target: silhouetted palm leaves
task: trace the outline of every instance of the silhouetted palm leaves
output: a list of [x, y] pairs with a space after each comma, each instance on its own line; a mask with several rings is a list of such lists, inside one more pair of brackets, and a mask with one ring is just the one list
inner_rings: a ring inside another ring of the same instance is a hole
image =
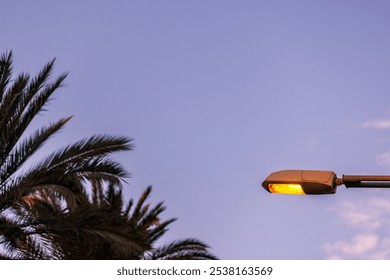
[[[166, 232], [167, 228], [175, 219], [161, 221], [159, 215], [166, 209], [161, 202], [152, 208], [146, 201], [151, 191], [151, 186], [146, 189], [135, 205], [131, 199], [125, 208], [121, 188], [113, 184], [106, 185], [96, 182], [92, 187], [93, 191], [90, 195], [84, 192], [82, 202], [77, 207], [70, 210], [64, 206], [64, 202], [54, 196], [37, 194], [26, 198], [20, 207], [31, 215], [34, 221], [38, 222], [34, 238], [39, 240], [41, 244], [48, 244], [45, 248], [30, 246], [34, 250], [23, 252], [26, 258], [42, 257], [52, 259], [216, 259], [213, 255], [209, 253], [207, 245], [195, 239], [186, 239], [170, 243], [159, 247], [155, 247], [157, 240]], [[30, 244], [34, 243], [29, 239]]]
[[46, 65], [34, 79], [27, 74], [21, 74], [14, 78], [12, 70], [13, 56], [11, 51], [0, 56], [0, 253], [0, 259], [215, 259], [209, 252], [207, 245], [195, 239], [185, 239], [155, 248], [156, 243], [175, 219], [160, 221], [159, 215], [166, 209], [161, 202], [152, 208], [146, 201], [152, 189], [148, 187], [135, 205], [132, 200], [125, 206], [120, 185], [127, 172], [120, 165], [109, 157], [113, 152], [132, 150], [131, 139], [111, 136], [94, 136], [74, 143], [51, 154], [37, 163], [28, 163], [28, 159], [51, 137], [69, 121], [69, 117], [43, 127], [29, 135], [24, 135], [30, 123], [44, 108], [51, 96], [62, 84], [67, 75], [63, 74], [49, 83], [54, 64], [54, 59]]

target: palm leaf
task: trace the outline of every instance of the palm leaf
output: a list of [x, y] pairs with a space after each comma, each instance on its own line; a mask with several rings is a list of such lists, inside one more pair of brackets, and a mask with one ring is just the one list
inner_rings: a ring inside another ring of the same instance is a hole
[[132, 140], [124, 137], [104, 136], [94, 136], [87, 139], [81, 140], [52, 154], [45, 159], [32, 170], [53, 170], [61, 166], [67, 166], [68, 164], [72, 164], [79, 163], [87, 159], [89, 159], [103, 156], [114, 152], [131, 150], [134, 147], [130, 144]]
[[33, 154], [53, 135], [57, 132], [68, 122], [71, 117], [68, 118], [59, 120], [59, 121], [46, 127], [41, 128], [26, 139], [17, 146], [14, 147], [7, 160], [3, 164], [1, 168], [0, 179], [3, 186], [6, 184], [8, 178], [10, 178], [32, 154]]
[[193, 259], [193, 260], [200, 259], [205, 259], [212, 260], [217, 258], [206, 250], [209, 248], [206, 244], [196, 239], [184, 239], [182, 240], [175, 241], [165, 245], [164, 245], [157, 249], [151, 254], [150, 259], [157, 260], [173, 260], [188, 259], [186, 260]]
[[3, 53], [0, 57], [0, 103], [2, 103], [4, 93], [12, 77], [12, 66], [13, 58], [12, 51], [5, 53]]

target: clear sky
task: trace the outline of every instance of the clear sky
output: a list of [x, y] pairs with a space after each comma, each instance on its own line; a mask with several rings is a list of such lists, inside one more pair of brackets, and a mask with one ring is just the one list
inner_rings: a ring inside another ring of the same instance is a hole
[[16, 70], [35, 73], [53, 57], [57, 57], [56, 72], [70, 71], [67, 86], [59, 91], [48, 109], [36, 123], [45, 124], [64, 116], [75, 115], [70, 124], [40, 152], [47, 153], [55, 148], [94, 134], [113, 134], [135, 138], [135, 152], [117, 154], [118, 158], [133, 175], [125, 190], [126, 197], [136, 197], [149, 185], [154, 185], [152, 203], [164, 200], [167, 208], [164, 218], [178, 217], [178, 221], [171, 226], [164, 240], [196, 237], [208, 243], [216, 255], [223, 259], [390, 259], [390, 190], [361, 190], [340, 188], [335, 196], [294, 196], [272, 195], [264, 191], [260, 185], [270, 172], [283, 169], [315, 169], [332, 170], [339, 174], [390, 174], [390, 1], [315, 1], [291, 0], [235, 1], [224, 0], [202, 1], [20, 1], [2, 0], [0, 4], [0, 51], [14, 50]]

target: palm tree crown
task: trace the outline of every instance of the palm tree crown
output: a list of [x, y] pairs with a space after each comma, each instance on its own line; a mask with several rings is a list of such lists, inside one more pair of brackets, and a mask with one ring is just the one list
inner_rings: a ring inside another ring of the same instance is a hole
[[26, 131], [32, 121], [43, 109], [54, 92], [62, 86], [67, 74], [62, 74], [50, 82], [55, 59], [46, 64], [36, 77], [23, 73], [13, 78], [13, 55], [11, 51], [0, 56], [0, 258], [13, 259], [215, 259], [213, 255], [208, 252], [207, 245], [196, 239], [184, 239], [156, 248], [155, 243], [165, 232], [174, 219], [161, 222], [158, 215], [166, 209], [161, 202], [151, 209], [145, 202], [151, 191], [150, 186], [134, 206], [131, 200], [125, 208], [123, 201], [122, 183], [127, 174], [119, 163], [109, 157], [113, 152], [132, 150], [132, 140], [128, 138], [103, 135], [92, 137], [78, 141], [47, 156], [37, 163], [28, 163], [28, 159], [50, 138], [62, 128], [71, 118], [64, 118], [41, 128], [27, 136]]

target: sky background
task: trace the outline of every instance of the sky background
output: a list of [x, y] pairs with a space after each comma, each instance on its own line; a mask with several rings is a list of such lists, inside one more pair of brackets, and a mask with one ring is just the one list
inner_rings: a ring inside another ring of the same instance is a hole
[[39, 126], [69, 115], [75, 116], [64, 130], [40, 151], [42, 156], [57, 148], [94, 134], [113, 134], [135, 138], [136, 151], [114, 155], [133, 174], [125, 188], [126, 198], [136, 197], [149, 185], [153, 185], [152, 204], [164, 200], [167, 207], [164, 218], [178, 217], [162, 241], [193, 237], [201, 239], [212, 247], [212, 252], [222, 259], [390, 259], [390, 190], [339, 189], [335, 196], [298, 196], [272, 195], [261, 189], [261, 182], [272, 172], [284, 169], [309, 169], [332, 170], [339, 174], [390, 174], [390, 1], [288, 1], [231, 1], [227, 0], [199, 1], [21, 1], [1, 0], [0, 52], [14, 50], [15, 73], [22, 71], [36, 74], [46, 62], [56, 57], [56, 74], [69, 71], [66, 87], [58, 91], [47, 110], [34, 124]]

